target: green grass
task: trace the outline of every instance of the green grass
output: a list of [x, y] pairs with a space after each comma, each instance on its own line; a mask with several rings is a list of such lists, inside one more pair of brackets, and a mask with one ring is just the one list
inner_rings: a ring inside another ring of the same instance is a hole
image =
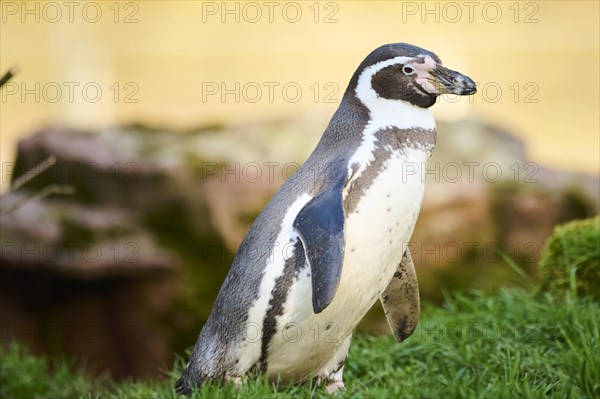
[[33, 398], [48, 397], [67, 398], [87, 395], [91, 388], [90, 384], [81, 373], [73, 373], [70, 362], [64, 359], [50, 359], [34, 357], [28, 354], [21, 345], [14, 343], [7, 347], [0, 347], [0, 398]]
[[[524, 290], [502, 290], [492, 295], [479, 293], [457, 294], [447, 298], [444, 308], [427, 306], [418, 329], [405, 343], [398, 344], [390, 336], [379, 338], [360, 336], [353, 340], [345, 372], [346, 394], [347, 398], [457, 397], [508, 398], [518, 397], [600, 398], [600, 363], [599, 346], [600, 304], [587, 298], [559, 300], [548, 294], [533, 295]], [[172, 372], [166, 373], [165, 379], [148, 382], [115, 382], [90, 379], [82, 374], [69, 372], [69, 362], [30, 357], [18, 344], [1, 350], [0, 398], [60, 397], [105, 398], [154, 398], [177, 397], [172, 388], [182, 364], [178, 361]], [[263, 380], [254, 380], [239, 390], [231, 386], [206, 385], [192, 397], [235, 398], [269, 397], [274, 398], [301, 397], [327, 398], [325, 392], [310, 386], [278, 387]]]

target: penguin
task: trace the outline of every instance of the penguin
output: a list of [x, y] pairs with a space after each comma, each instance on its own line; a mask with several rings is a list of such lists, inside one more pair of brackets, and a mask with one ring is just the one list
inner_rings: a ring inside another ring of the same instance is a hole
[[441, 94], [470, 95], [476, 93], [476, 85], [469, 77], [444, 67], [439, 57], [430, 51], [406, 43], [391, 43], [377, 48], [364, 59], [351, 78], [343, 97], [315, 149], [301, 167], [282, 186], [258, 216], [241, 244], [228, 274], [219, 292], [208, 320], [202, 328], [190, 359], [176, 385], [177, 392], [187, 394], [208, 380], [241, 384], [249, 377], [260, 375], [285, 384], [297, 384], [313, 379], [331, 393], [345, 389], [342, 376], [353, 330], [378, 298], [381, 302], [393, 334], [399, 343], [409, 337], [416, 327], [420, 309], [417, 277], [408, 246], [420, 209], [424, 191], [424, 171], [436, 141], [436, 126], [430, 108]]

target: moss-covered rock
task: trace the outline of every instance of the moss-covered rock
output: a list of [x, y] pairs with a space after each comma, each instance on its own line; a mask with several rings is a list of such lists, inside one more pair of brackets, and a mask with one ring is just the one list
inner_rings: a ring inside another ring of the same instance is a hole
[[558, 296], [590, 296], [600, 302], [600, 215], [592, 218], [574, 221], [563, 225], [557, 226], [552, 236], [548, 239], [542, 252], [542, 257], [539, 264], [542, 281], [542, 288]]

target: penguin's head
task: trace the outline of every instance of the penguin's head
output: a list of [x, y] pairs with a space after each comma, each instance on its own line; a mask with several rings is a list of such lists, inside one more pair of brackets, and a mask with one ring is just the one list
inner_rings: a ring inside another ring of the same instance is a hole
[[359, 66], [350, 83], [349, 89], [353, 89], [358, 98], [364, 101], [369, 98], [374, 97], [392, 100], [400, 100], [422, 108], [427, 108], [433, 105], [440, 94], [450, 93], [460, 95], [470, 95], [476, 93], [476, 86], [472, 79], [460, 73], [444, 67], [439, 57], [430, 51], [405, 43], [385, 44], [371, 52]]

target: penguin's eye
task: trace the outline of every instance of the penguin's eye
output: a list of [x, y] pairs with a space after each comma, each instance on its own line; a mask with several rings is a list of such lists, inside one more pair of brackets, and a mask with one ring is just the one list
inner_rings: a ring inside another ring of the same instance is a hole
[[410, 66], [406, 65], [402, 67], [402, 71], [405, 75], [409, 76], [415, 73], [415, 69]]

